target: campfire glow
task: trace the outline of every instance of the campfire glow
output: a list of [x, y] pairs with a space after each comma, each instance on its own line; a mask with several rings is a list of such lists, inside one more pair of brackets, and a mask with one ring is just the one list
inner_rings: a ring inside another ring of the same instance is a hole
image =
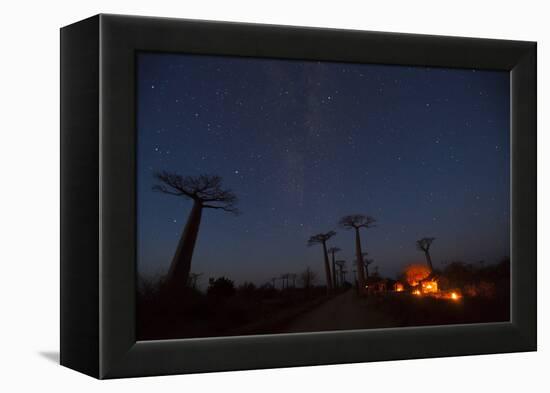
[[[417, 296], [427, 296], [439, 299], [446, 299], [454, 301], [459, 301], [462, 297], [461, 289], [441, 289], [437, 278], [429, 277], [431, 276], [431, 272], [427, 266], [423, 264], [413, 264], [407, 266], [404, 272], [407, 281], [412, 288], [411, 294]], [[393, 289], [397, 292], [404, 291], [404, 287], [402, 283], [396, 282]]]
[[436, 293], [438, 292], [438, 285], [437, 281], [433, 280], [429, 281], [423, 281], [421, 282], [422, 292], [423, 294]]
[[408, 266], [405, 270], [405, 274], [407, 281], [410, 285], [414, 287], [418, 285], [421, 281], [429, 277], [430, 273], [431, 273], [428, 267], [422, 264], [413, 264]]

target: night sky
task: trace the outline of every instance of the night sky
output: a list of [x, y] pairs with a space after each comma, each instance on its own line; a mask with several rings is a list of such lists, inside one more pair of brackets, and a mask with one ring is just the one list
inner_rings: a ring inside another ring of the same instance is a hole
[[338, 233], [328, 244], [343, 249], [337, 259], [346, 259], [349, 272], [354, 258], [354, 233], [338, 227], [342, 215], [361, 213], [376, 217], [379, 226], [361, 231], [363, 247], [383, 275], [394, 277], [406, 264], [425, 261], [422, 253], [416, 250], [415, 241], [422, 237], [436, 237], [430, 252], [436, 268], [455, 260], [492, 263], [509, 255], [510, 203], [509, 76], [507, 72], [229, 57], [146, 53], [138, 56], [138, 269], [141, 275], [152, 276], [164, 273], [169, 265], [193, 202], [153, 191], [155, 172], [166, 170], [184, 175], [217, 174], [238, 197], [241, 215], [236, 216], [217, 210], [204, 210], [191, 271], [202, 274], [203, 288], [209, 277], [228, 276], [238, 284], [246, 280], [261, 284], [284, 273], [299, 273], [308, 266], [318, 273], [318, 284], [324, 284], [322, 247], [306, 247], [309, 236], [334, 229]]

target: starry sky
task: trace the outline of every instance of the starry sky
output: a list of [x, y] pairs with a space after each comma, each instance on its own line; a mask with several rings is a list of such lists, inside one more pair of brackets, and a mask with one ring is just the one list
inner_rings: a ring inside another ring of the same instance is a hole
[[318, 273], [318, 284], [324, 284], [322, 248], [305, 246], [309, 236], [335, 229], [336, 233], [328, 244], [342, 249], [337, 258], [347, 260], [347, 271], [353, 271], [354, 233], [338, 227], [339, 218], [348, 214], [369, 214], [378, 220], [377, 227], [361, 231], [363, 248], [383, 275], [395, 277], [407, 263], [424, 262], [423, 254], [415, 249], [415, 241], [422, 237], [436, 237], [430, 252], [436, 268], [454, 260], [491, 263], [509, 255], [510, 201], [509, 76], [508, 72], [472, 70], [178, 54], [144, 53], [138, 54], [137, 136], [138, 272], [149, 277], [166, 273], [193, 202], [153, 191], [154, 173], [164, 170], [186, 175], [215, 174], [239, 197], [240, 216], [213, 209], [204, 210], [191, 271], [203, 274], [202, 287], [210, 277], [227, 276], [238, 284], [246, 280], [261, 284], [284, 273], [299, 273], [308, 266]]

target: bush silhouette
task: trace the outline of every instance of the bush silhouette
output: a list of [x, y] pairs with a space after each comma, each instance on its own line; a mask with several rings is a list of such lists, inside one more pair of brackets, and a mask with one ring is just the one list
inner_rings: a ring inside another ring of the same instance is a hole
[[211, 296], [222, 297], [229, 297], [235, 295], [235, 287], [233, 281], [224, 277], [220, 277], [216, 279], [212, 278], [209, 279], [209, 286], [207, 290], [207, 295]]

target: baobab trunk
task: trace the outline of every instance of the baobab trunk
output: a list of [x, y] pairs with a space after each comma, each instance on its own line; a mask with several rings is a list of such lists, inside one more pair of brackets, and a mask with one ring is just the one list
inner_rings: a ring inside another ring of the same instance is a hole
[[362, 254], [360, 236], [359, 232], [359, 228], [355, 228], [356, 234], [356, 251], [357, 269], [359, 292], [360, 293], [365, 293], [366, 286], [364, 270], [364, 266]]
[[336, 273], [335, 256], [335, 252], [332, 252], [332, 282], [335, 289], [338, 285], [337, 284]]
[[332, 290], [332, 284], [330, 268], [327, 250], [325, 241], [322, 243], [323, 247], [324, 257], [325, 267], [327, 286], [327, 293], [330, 293]]
[[425, 255], [427, 263], [431, 272], [432, 274], [433, 272], [433, 267], [430, 254], [429, 255], [429, 251], [425, 251]]
[[191, 263], [195, 245], [200, 225], [203, 207], [200, 202], [195, 201], [189, 215], [183, 232], [181, 236], [168, 273], [168, 283], [173, 288], [188, 286], [188, 280], [191, 267]]

